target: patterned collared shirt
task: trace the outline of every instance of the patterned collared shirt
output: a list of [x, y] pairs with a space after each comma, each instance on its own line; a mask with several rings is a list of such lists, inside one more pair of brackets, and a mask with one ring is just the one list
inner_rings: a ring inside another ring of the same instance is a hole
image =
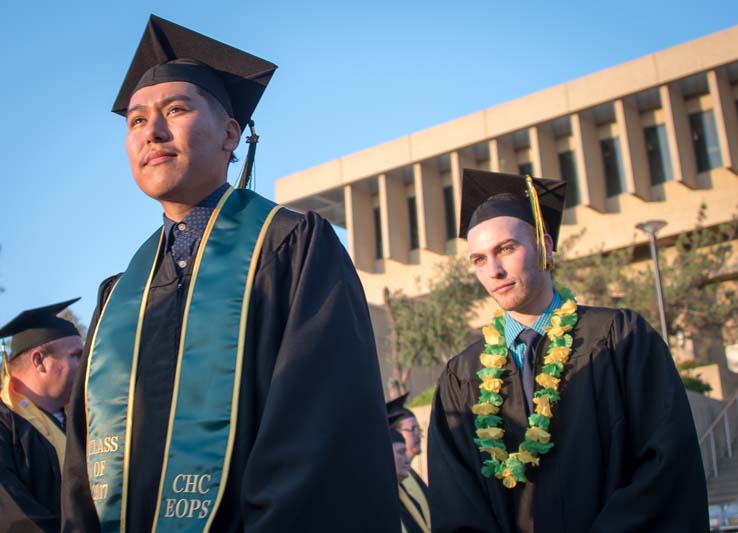
[[220, 199], [229, 187], [228, 183], [225, 183], [194, 207], [182, 221], [176, 222], [169, 219], [163, 214], [165, 233], [165, 250], [172, 255], [178, 275], [181, 275], [195, 253], [198, 247], [210, 217]]
[[[529, 328], [514, 319], [507, 313], [505, 313], [505, 327], [504, 332], [507, 346], [513, 355], [517, 368], [521, 369], [523, 365], [523, 358], [525, 354], [526, 347], [524, 343], [518, 340], [518, 336], [523, 330]], [[554, 290], [553, 297], [549, 305], [530, 328], [538, 332], [541, 336], [546, 335], [542, 328], [547, 325], [555, 309], [561, 307], [563, 301], [560, 295]]]

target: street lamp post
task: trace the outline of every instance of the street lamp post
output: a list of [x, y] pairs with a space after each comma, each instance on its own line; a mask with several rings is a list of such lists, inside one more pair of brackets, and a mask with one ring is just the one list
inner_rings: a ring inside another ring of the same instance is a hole
[[668, 335], [664, 301], [660, 272], [656, 239], [656, 233], [665, 226], [667, 225], [667, 222], [662, 220], [650, 220], [636, 225], [636, 228], [648, 234], [650, 243], [650, 251], [654, 265], [654, 273], [659, 313], [659, 317], [661, 325], [661, 332], [664, 340], [668, 345]]

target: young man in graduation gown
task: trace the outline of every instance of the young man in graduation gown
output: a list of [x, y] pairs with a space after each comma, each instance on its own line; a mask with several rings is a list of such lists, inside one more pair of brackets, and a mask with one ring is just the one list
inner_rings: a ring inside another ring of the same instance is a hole
[[226, 182], [227, 164], [275, 67], [270, 63], [152, 15], [113, 109], [127, 118], [127, 150], [136, 184], [164, 207], [164, 224], [139, 249], [125, 272], [102, 283], [88, 346], [81, 362], [84, 376], [73, 390], [62, 498], [64, 531], [251, 531], [398, 531], [399, 510], [377, 360], [367, 305], [355, 270], [328, 222], [314, 213], [296, 214], [244, 189], [232, 189]]
[[706, 487], [699, 447], [687, 398], [666, 344], [643, 318], [631, 310], [582, 306], [563, 286], [553, 286], [549, 268], [560, 225], [566, 183], [464, 169], [460, 237], [467, 237], [470, 259], [479, 280], [501, 309], [483, 331], [484, 336], [450, 361], [439, 380], [431, 418], [429, 441], [429, 490], [434, 531], [547, 532], [615, 531], [703, 532], [708, 530]]
[[[421, 432], [417, 419], [412, 411], [405, 407], [408, 392], [386, 403], [387, 413], [393, 441], [393, 451], [395, 455], [396, 468], [399, 484], [399, 489], [401, 508], [401, 517], [404, 530], [410, 532], [431, 530], [430, 513], [427, 497], [427, 485], [411, 466], [411, 460], [421, 452], [420, 438]], [[398, 450], [400, 446], [406, 462], [401, 464], [403, 468], [398, 467]]]
[[73, 323], [55, 316], [77, 299], [56, 304], [22, 312], [0, 329], [0, 339], [12, 336], [10, 354], [6, 353], [4, 343], [0, 387], [0, 531], [57, 532], [60, 527], [60, 498], [61, 466], [64, 455], [65, 437], [65, 419], [64, 406], [68, 403], [83, 344], [79, 333]]

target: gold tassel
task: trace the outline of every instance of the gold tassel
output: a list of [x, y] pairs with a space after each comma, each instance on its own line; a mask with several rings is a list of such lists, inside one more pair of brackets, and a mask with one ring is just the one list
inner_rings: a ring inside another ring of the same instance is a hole
[[535, 224], [535, 228], [538, 253], [538, 266], [541, 271], [545, 271], [548, 268], [545, 241], [545, 231], [544, 224], [537, 192], [533, 183], [533, 179], [528, 175], [526, 175], [526, 184], [530, 201]]

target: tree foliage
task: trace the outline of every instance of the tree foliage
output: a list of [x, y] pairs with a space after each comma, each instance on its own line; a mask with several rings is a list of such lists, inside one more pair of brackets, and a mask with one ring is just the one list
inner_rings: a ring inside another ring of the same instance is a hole
[[[690, 337], [706, 333], [723, 332], [726, 341], [733, 341], [738, 311], [738, 298], [733, 284], [717, 282], [733, 257], [733, 248], [730, 241], [738, 238], [738, 217], [729, 223], [711, 227], [703, 227], [706, 216], [706, 206], [702, 205], [697, 215], [695, 229], [678, 235], [670, 252], [666, 254], [663, 246], [658, 250], [668, 333], [672, 335], [679, 331]], [[606, 253], [600, 251], [589, 256], [570, 260], [566, 257], [582, 236], [583, 232], [562, 243], [554, 275], [560, 279], [578, 295], [580, 302], [592, 305], [618, 306], [631, 308], [643, 314], [652, 325], [659, 326], [658, 306], [652, 265], [650, 261], [639, 267], [633, 267], [634, 246]]]
[[429, 366], [435, 363], [443, 363], [467, 346], [470, 314], [475, 302], [487, 294], [470, 271], [465, 260], [453, 257], [440, 263], [427, 287], [427, 293], [418, 297], [410, 297], [401, 290], [391, 292], [385, 288], [384, 303], [390, 337], [390, 351], [389, 355], [392, 371], [389, 384], [390, 394], [396, 396], [407, 392], [407, 385], [413, 366]]
[[[720, 337], [726, 345], [738, 341], [738, 299], [735, 289], [735, 282], [721, 283], [722, 277], [734, 256], [732, 243], [738, 236], [738, 217], [731, 222], [711, 227], [704, 227], [707, 207], [703, 203], [697, 214], [695, 228], [678, 236], [667, 254], [663, 245], [658, 250], [668, 335], [676, 335], [679, 331], [684, 337], [695, 338]], [[580, 302], [592, 305], [627, 307], [636, 310], [658, 329], [659, 321], [658, 305], [652, 264], [650, 260], [639, 266], [633, 265], [635, 246], [609, 252], [600, 251], [586, 257], [567, 260], [568, 256], [584, 232], [564, 241], [560, 247], [554, 274], [576, 293]], [[710, 386], [687, 371], [700, 363], [687, 362], [677, 365], [686, 388], [701, 393], [711, 390]]]
[[712, 386], [701, 379], [699, 375], [695, 375], [691, 370], [699, 367], [699, 363], [693, 360], [689, 360], [678, 362], [676, 365], [681, 379], [686, 389], [702, 394], [712, 391]]

